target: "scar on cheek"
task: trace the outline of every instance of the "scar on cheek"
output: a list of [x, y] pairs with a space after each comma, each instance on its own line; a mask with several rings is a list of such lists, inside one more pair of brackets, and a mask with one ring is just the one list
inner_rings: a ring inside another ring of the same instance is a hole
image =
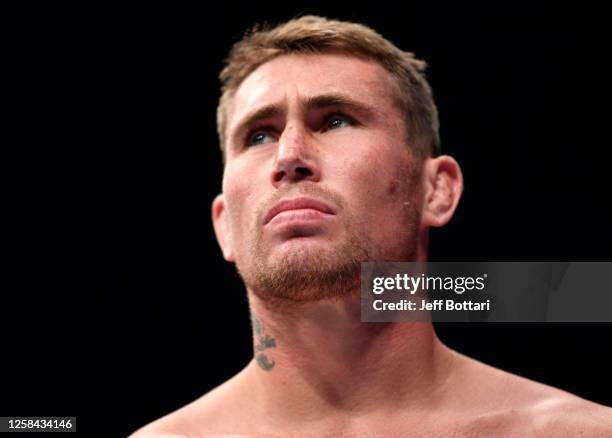
[[398, 189], [399, 184], [398, 183], [397, 179], [392, 179], [388, 185], [388, 188], [387, 193], [390, 195], [395, 195]]

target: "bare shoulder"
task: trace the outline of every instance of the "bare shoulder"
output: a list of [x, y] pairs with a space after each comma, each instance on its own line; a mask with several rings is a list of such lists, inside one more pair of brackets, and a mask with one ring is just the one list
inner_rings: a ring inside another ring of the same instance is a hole
[[[240, 385], [241, 373], [220, 385], [196, 400], [156, 420], [133, 433], [129, 438], [222, 438], [244, 438], [249, 436], [238, 432], [241, 422], [248, 418], [249, 410], [245, 404], [245, 400], [251, 399], [248, 394], [244, 394], [244, 386]], [[230, 430], [227, 425], [232, 425], [237, 428], [235, 433]]]
[[562, 436], [605, 437], [612, 436], [612, 408], [589, 401], [563, 390], [498, 369], [463, 356], [462, 375], [466, 388], [470, 388], [469, 381], [478, 382], [468, 394], [468, 398], [476, 407], [469, 416], [474, 419], [473, 424], [491, 431], [499, 427], [505, 431], [521, 431], [528, 432], [528, 436]]
[[612, 436], [612, 408], [588, 401], [571, 394], [555, 389], [549, 396], [537, 401], [532, 407], [533, 429], [533, 436], [552, 436], [608, 437]]

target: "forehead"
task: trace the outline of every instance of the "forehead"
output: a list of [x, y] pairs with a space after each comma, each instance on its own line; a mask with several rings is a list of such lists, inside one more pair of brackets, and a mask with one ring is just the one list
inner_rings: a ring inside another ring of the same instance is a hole
[[291, 54], [280, 56], [263, 64], [248, 76], [238, 88], [229, 106], [227, 126], [229, 130], [245, 115], [260, 107], [272, 104], [286, 104], [293, 99], [307, 99], [318, 95], [335, 93], [344, 94], [384, 110], [393, 104], [392, 96], [397, 93], [393, 77], [377, 62], [340, 54], [321, 54], [303, 55]]

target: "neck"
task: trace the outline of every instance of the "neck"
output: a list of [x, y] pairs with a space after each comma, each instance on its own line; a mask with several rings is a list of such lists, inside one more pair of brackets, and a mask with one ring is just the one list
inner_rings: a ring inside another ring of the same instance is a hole
[[361, 323], [359, 297], [301, 304], [283, 308], [276, 303], [272, 306], [249, 290], [249, 298], [253, 321], [255, 358], [245, 372], [257, 389], [257, 403], [266, 415], [276, 415], [280, 418], [302, 420], [311, 415], [317, 418], [329, 415], [370, 413], [374, 411], [387, 412], [396, 409], [405, 409], [411, 405], [421, 407], [429, 401], [435, 403], [438, 391], [446, 383], [454, 353], [440, 343], [430, 323]]

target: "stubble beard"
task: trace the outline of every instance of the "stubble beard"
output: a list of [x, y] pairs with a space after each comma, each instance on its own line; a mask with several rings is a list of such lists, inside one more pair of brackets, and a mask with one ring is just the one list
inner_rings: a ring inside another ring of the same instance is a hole
[[336, 244], [320, 243], [313, 245], [308, 245], [304, 248], [292, 248], [287, 251], [277, 251], [273, 253], [265, 249], [261, 242], [254, 242], [253, 248], [254, 262], [252, 288], [254, 292], [262, 291], [265, 297], [301, 302], [306, 302], [337, 298], [338, 299], [353, 295], [358, 297], [361, 262], [370, 259], [370, 255], [367, 249], [368, 245], [358, 239], [356, 234], [349, 228], [345, 228], [346, 237]]
[[[254, 237], [246, 245], [247, 260], [236, 260], [237, 269], [248, 288], [264, 301], [287, 301], [302, 303], [331, 299], [341, 299], [360, 296], [360, 286], [361, 263], [367, 261], [409, 261], [414, 259], [416, 253], [420, 213], [416, 206], [416, 200], [412, 198], [402, 206], [406, 220], [405, 227], [397, 238], [397, 247], [390, 252], [388, 248], [378, 248], [364, 231], [365, 227], [352, 217], [347, 210], [343, 210], [343, 236], [334, 243], [319, 243], [298, 248], [291, 248], [286, 251], [275, 251], [264, 243], [262, 228], [248, 234]], [[317, 195], [309, 190], [305, 193]]]

